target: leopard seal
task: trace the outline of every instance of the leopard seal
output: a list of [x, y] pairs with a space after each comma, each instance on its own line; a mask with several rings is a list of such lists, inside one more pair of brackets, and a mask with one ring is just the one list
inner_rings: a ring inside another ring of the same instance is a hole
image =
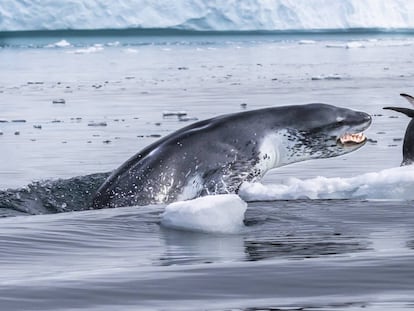
[[211, 194], [236, 193], [243, 182], [247, 181], [252, 182], [259, 180], [265, 173], [271, 169], [292, 163], [307, 160], [333, 157], [345, 154], [360, 148], [366, 141], [365, 135], [360, 133], [371, 125], [371, 117], [366, 113], [326, 104], [311, 104], [274, 107], [228, 114], [197, 122], [174, 132], [162, 138], [140, 151], [115, 170], [97, 191], [93, 200], [93, 208], [115, 207], [164, 203], [195, 198], [201, 196]]
[[[411, 118], [411, 120], [408, 125], [405, 133], [403, 145], [403, 160], [400, 166], [410, 165], [414, 163], [414, 111], [413, 109], [398, 107], [384, 107], [383, 109], [391, 110], [402, 113]], [[410, 103], [414, 106], [414, 97], [410, 95], [402, 93], [403, 94], [399, 94], [406, 99]]]

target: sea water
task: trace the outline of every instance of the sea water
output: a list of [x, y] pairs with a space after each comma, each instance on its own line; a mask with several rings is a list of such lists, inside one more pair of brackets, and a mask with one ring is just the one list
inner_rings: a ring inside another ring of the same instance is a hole
[[[413, 93], [414, 37], [406, 33], [351, 33], [208, 34], [173, 32], [168, 34], [94, 31], [88, 33], [58, 32], [19, 36], [2, 36], [0, 52], [1, 143], [0, 164], [0, 214], [5, 217], [0, 220], [0, 307], [5, 310], [135, 310], [139, 309], [270, 310], [278, 309], [325, 310], [405, 310], [414, 305], [413, 266], [414, 253], [413, 168], [399, 166], [402, 159], [402, 141], [408, 118], [395, 112], [382, 110], [384, 106], [410, 107], [398, 93]], [[341, 157], [297, 163], [271, 171], [259, 184], [245, 184], [240, 194], [248, 204], [246, 212], [238, 197], [203, 198], [200, 203], [188, 202], [185, 211], [164, 205], [87, 211], [85, 203], [109, 172], [156, 139], [193, 122], [222, 114], [273, 106], [311, 103], [322, 102], [364, 111], [372, 115], [374, 124], [365, 132], [369, 140], [360, 150]], [[215, 217], [226, 220], [230, 232], [216, 229]], [[244, 219], [235, 225], [232, 217]]]

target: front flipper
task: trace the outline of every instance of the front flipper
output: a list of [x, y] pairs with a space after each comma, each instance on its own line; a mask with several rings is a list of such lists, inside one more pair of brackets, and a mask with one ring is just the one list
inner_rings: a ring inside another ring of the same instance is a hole
[[414, 118], [414, 111], [413, 109], [398, 107], [384, 107], [383, 109], [391, 110], [402, 113], [406, 115], [411, 118]]
[[[406, 115], [411, 118], [414, 118], [414, 110], [408, 108], [396, 107], [384, 107], [383, 109], [391, 110], [402, 113]], [[408, 102], [414, 106], [414, 97], [410, 95], [403, 93], [401, 93], [400, 96], [404, 97]]]
[[401, 93], [400, 96], [404, 97], [408, 102], [414, 106], [414, 97], [410, 95], [403, 93]]

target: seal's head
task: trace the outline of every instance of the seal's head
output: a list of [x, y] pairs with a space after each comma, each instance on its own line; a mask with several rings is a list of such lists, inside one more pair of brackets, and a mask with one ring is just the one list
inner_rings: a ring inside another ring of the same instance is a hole
[[310, 159], [333, 157], [351, 152], [359, 148], [364, 145], [367, 139], [363, 133], [370, 125], [372, 120], [370, 116], [363, 112], [347, 109], [325, 104], [307, 104], [309, 105], [298, 106], [295, 110], [296, 118], [297, 122], [289, 126], [285, 135], [290, 143], [285, 159], [285, 163], [290, 163]]

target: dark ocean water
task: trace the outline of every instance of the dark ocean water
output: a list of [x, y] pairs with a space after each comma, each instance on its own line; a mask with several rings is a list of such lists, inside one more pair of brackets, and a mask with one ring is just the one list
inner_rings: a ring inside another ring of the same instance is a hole
[[125, 208], [38, 216], [22, 216], [2, 219], [0, 238], [2, 277], [0, 283], [0, 301], [4, 310], [57, 310], [90, 309], [94, 310], [131, 309], [193, 309], [214, 310], [231, 309], [336, 310], [351, 310], [363, 308], [370, 310], [408, 310], [414, 303], [413, 277], [414, 215], [411, 202], [379, 202], [336, 200], [306, 201], [250, 203], [245, 218], [245, 228], [236, 234], [208, 234], [166, 229], [159, 225], [159, 216], [164, 207]]

